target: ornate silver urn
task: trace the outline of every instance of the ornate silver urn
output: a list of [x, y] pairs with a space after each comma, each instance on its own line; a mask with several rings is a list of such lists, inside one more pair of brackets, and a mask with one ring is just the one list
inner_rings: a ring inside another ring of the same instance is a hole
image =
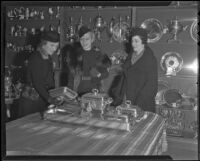
[[168, 38], [168, 42], [172, 41], [176, 41], [180, 42], [180, 39], [177, 38], [178, 34], [182, 33], [181, 32], [186, 30], [188, 26], [184, 26], [181, 24], [180, 23], [178, 19], [177, 20], [177, 16], [175, 19], [170, 21], [167, 27], [168, 28], [168, 32], [173, 36], [169, 39]]
[[101, 41], [101, 34], [105, 28], [106, 27], [106, 23], [101, 15], [99, 14], [94, 20], [94, 30], [96, 35], [97, 33], [97, 39]]

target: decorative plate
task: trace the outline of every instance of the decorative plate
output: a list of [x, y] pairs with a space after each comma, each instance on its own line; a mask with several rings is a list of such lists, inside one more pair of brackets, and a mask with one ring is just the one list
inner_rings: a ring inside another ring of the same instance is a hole
[[197, 30], [197, 20], [194, 20], [194, 21], [191, 26], [190, 29], [190, 34], [192, 38], [196, 43], [197, 41], [197, 35], [198, 37]]
[[152, 18], [148, 19], [146, 19], [141, 25], [141, 27], [147, 30], [148, 36], [148, 42], [151, 43], [157, 42], [162, 36], [163, 34], [163, 26], [159, 20]]
[[175, 52], [168, 52], [164, 54], [161, 59], [160, 63], [161, 67], [166, 73], [166, 75], [176, 75], [176, 73], [177, 73], [182, 69], [183, 61], [183, 60], [179, 53]]

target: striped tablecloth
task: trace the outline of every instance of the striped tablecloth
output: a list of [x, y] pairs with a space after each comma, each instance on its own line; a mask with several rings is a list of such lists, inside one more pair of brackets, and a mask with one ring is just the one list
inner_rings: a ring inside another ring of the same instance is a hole
[[159, 155], [167, 149], [165, 126], [165, 120], [157, 114], [149, 113], [148, 118], [135, 125], [133, 133], [124, 130], [112, 129], [113, 125], [107, 125], [105, 129], [101, 124], [106, 123], [94, 118], [89, 120], [84, 120], [83, 118], [67, 115], [53, 114], [46, 120], [40, 120], [39, 114], [35, 113], [20, 119], [6, 123], [6, 141], [7, 155]]

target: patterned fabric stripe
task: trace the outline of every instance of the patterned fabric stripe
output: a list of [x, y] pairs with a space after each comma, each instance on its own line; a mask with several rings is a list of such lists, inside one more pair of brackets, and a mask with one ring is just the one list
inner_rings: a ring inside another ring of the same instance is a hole
[[105, 128], [117, 129], [122, 130], [126, 130], [127, 132], [127, 125], [129, 125], [125, 123], [121, 123], [113, 121], [107, 121], [99, 119], [93, 118], [90, 119], [78, 117], [67, 115], [61, 116], [57, 114], [53, 114], [57, 116], [58, 117], [48, 117], [48, 120], [51, 121], [57, 121], [64, 122], [72, 124], [87, 125], [91, 126], [91, 125], [93, 126]]
[[[162, 135], [163, 132], [162, 131], [165, 127], [165, 125], [164, 127], [165, 123], [161, 117], [159, 116], [158, 115], [158, 120], [154, 126], [152, 127], [151, 131], [147, 132], [149, 133], [148, 135], [148, 139], [140, 144], [140, 147], [138, 148], [148, 149], [146, 148], [150, 145], [146, 145], [146, 143], [145, 143], [146, 141], [150, 143], [152, 142], [156, 134], [157, 135], [158, 133], [157, 139], [154, 144], [155, 145], [156, 143]], [[154, 148], [156, 147], [152, 147], [152, 149]]]
[[[110, 134], [106, 133], [106, 131], [102, 129], [90, 128], [92, 130], [96, 132], [94, 133], [90, 136], [91, 137], [85, 138], [84, 139], [79, 146], [80, 147], [74, 148], [74, 153], [76, 152], [78, 154], [86, 154], [90, 153], [90, 155], [93, 148], [94, 150], [94, 148], [99, 146], [100, 143], [101, 145], [102, 140], [104, 140], [104, 138], [105, 138]], [[97, 138], [99, 135], [103, 136], [103, 139], [97, 139]]]
[[[152, 149], [150, 151], [151, 155], [153, 152], [153, 148], [154, 150], [157, 149], [160, 151], [164, 152], [164, 149], [162, 148], [165, 143], [165, 137], [166, 137], [164, 133], [165, 133], [165, 128], [163, 128], [163, 129], [158, 136], [158, 139], [157, 139], [152, 147]], [[159, 145], [161, 149], [158, 149]]]
[[[148, 124], [146, 123], [147, 124], [143, 124], [143, 122], [140, 122], [140, 124], [138, 124], [133, 133], [127, 133], [126, 138], [125, 136], [123, 140], [122, 137], [118, 140], [118, 144], [115, 144], [115, 148], [113, 148], [109, 150], [110, 154], [117, 154], [118, 156], [119, 152], [122, 153], [123, 151], [127, 151], [126, 150], [129, 146], [130, 145], [138, 139], [141, 133], [141, 127], [143, 131], [147, 128], [148, 128]], [[152, 115], [149, 115], [148, 120], [147, 118], [148, 122], [151, 122], [153, 119]], [[137, 132], [139, 129], [140, 133]], [[125, 145], [127, 146], [122, 146]], [[139, 126], [140, 125], [142, 126]]]
[[[139, 143], [141, 144], [135, 145], [139, 148], [136, 149], [142, 149], [144, 150], [140, 152], [140, 154], [144, 154], [146, 150], [145, 149], [146, 145], [147, 146], [151, 149], [153, 148], [151, 147], [149, 147], [152, 142], [154, 138], [154, 136], [152, 135], [161, 134], [161, 131], [159, 131], [159, 127], [161, 126], [162, 127], [161, 129], [162, 131], [163, 126], [163, 122], [164, 123], [161, 118], [161, 117], [156, 114], [155, 115], [155, 116], [157, 119], [155, 123], [151, 125], [153, 126], [147, 130], [145, 136], [149, 136], [148, 137], [144, 137], [143, 142]], [[156, 136], [158, 137], [160, 136]], [[159, 138], [155, 138], [157, 139]], [[148, 146], [147, 144], [148, 142]]]
[[[59, 117], [52, 117], [54, 118], [51, 117], [46, 119], [49, 121], [53, 120], [54, 121], [64, 121], [62, 120], [66, 119], [67, 116], [65, 115], [59, 115]], [[71, 118], [70, 115], [67, 117]]]
[[82, 142], [80, 145], [73, 149], [73, 152], [70, 153], [73, 153], [70, 155], [74, 155], [73, 154], [76, 155], [88, 155], [92, 154], [90, 152], [92, 148], [93, 150], [93, 147], [99, 143], [99, 140], [93, 139], [87, 139], [87, 142], [85, 139], [84, 145]]
[[[150, 123], [145, 125], [145, 129], [144, 127], [141, 134], [140, 132], [140, 134], [136, 139], [136, 137], [129, 143], [128, 148], [129, 149], [125, 150], [125, 155], [131, 154], [131, 155], [135, 154], [135, 149], [137, 149], [138, 144], [140, 144], [145, 139], [149, 132], [148, 132], [158, 119], [158, 116], [157, 118], [155, 114], [152, 118], [151, 122]], [[146, 144], [149, 144], [147, 143], [150, 141], [146, 142]]]
[[99, 140], [99, 142], [97, 142], [94, 146], [87, 150], [89, 151], [86, 152], [81, 154], [87, 154], [85, 153], [100, 155], [98, 154], [103, 154], [116, 143], [116, 140], [112, 139], [112, 138], [116, 136], [118, 132], [117, 130], [111, 130], [113, 131], [108, 130], [107, 132], [105, 131], [103, 131], [103, 134], [106, 135], [104, 138]]
[[40, 135], [50, 133], [56, 130], [57, 128], [58, 130], [58, 127], [50, 126], [48, 127], [41, 130], [39, 130], [41, 131], [36, 134], [38, 135], [39, 134]]
[[[152, 135], [152, 139], [153, 139], [148, 147], [147, 146], [143, 149], [147, 149], [144, 151], [147, 151], [143, 154], [146, 155], [150, 154], [150, 150], [151, 151], [153, 146], [157, 144], [155, 143], [159, 141], [158, 140], [162, 137], [163, 134], [164, 120], [161, 120], [162, 122], [155, 131], [155, 133], [151, 133], [154, 135]], [[160, 135], [162, 136], [159, 136]]]
[[148, 115], [148, 117], [144, 120], [143, 120], [140, 122], [135, 124], [133, 128], [133, 132], [131, 132], [135, 134], [133, 135], [138, 135], [136, 136], [140, 135], [141, 131], [144, 131], [146, 126], [151, 123], [154, 118], [154, 114], [149, 112]]
[[55, 134], [60, 135], [67, 133], [69, 133], [74, 129], [72, 128], [66, 127], [62, 127], [60, 128], [59, 129], [59, 130], [54, 131]]
[[77, 141], [81, 141], [75, 136], [74, 136], [67, 134], [65, 138], [62, 139], [57, 142], [53, 146], [48, 148], [47, 150], [43, 150], [43, 152], [51, 154], [53, 153], [56, 154], [60, 154], [64, 151], [65, 154], [66, 152], [66, 151], [72, 147], [74, 147], [74, 143]]
[[[14, 124], [11, 120], [11, 122], [7, 122], [6, 125], [6, 130], [7, 130], [11, 129], [15, 127], [19, 127], [23, 125], [25, 124], [23, 123], [34, 123], [32, 122], [36, 123], [40, 123], [40, 122], [45, 120], [41, 120], [40, 115], [39, 113], [33, 113], [35, 114], [31, 114], [24, 117], [18, 119], [14, 121]], [[51, 118], [56, 117], [55, 115], [52, 115]]]
[[45, 154], [46, 152], [51, 153], [52, 153], [52, 152], [56, 154], [62, 153], [64, 149], [64, 151], [64, 152], [68, 150], [68, 148], [63, 148], [65, 149], [62, 148], [67, 146], [65, 145], [74, 145], [69, 148], [75, 147], [74, 146], [78, 143], [79, 145], [81, 140], [82, 142], [82, 138], [76, 136], [78, 135], [83, 131], [87, 130], [89, 128], [87, 127], [79, 127], [77, 128], [76, 128], [72, 130], [70, 130], [68, 134], [68, 132], [65, 133], [65, 137], [62, 139], [56, 142], [53, 146], [53, 147], [47, 149], [49, 150], [44, 150]]
[[[146, 127], [147, 129], [148, 123], [146, 122], [151, 122], [153, 119], [154, 118], [152, 114], [149, 114], [147, 119], [146, 120], [139, 123], [135, 129], [133, 133], [128, 133], [128, 131], [126, 135], [125, 133], [125, 137], [121, 136], [121, 137], [118, 141], [118, 143], [114, 145], [115, 147], [116, 148], [111, 148], [109, 151], [110, 154], [117, 154], [117, 155], [123, 151], [125, 151], [130, 144], [130, 142], [133, 143], [131, 142], [135, 142], [140, 135], [141, 131], [144, 131], [145, 129]], [[124, 143], [126, 146], [123, 148]], [[140, 133], [137, 132], [140, 131]], [[107, 152], [106, 154], [108, 154]], [[142, 127], [142, 130], [141, 129]]]
[[[63, 154], [68, 155], [91, 154], [100, 155], [98, 154], [107, 155], [115, 154], [118, 155], [124, 155], [144, 154], [146, 155], [150, 153], [158, 140], [159, 136], [162, 134], [162, 130], [164, 126], [164, 121], [160, 116], [150, 113], [146, 119], [135, 125], [135, 129], [132, 133], [126, 132], [119, 130], [114, 130], [107, 128], [100, 128], [94, 125], [98, 124], [98, 126], [105, 126], [105, 122], [97, 119], [85, 120], [83, 118], [79, 118], [65, 115], [59, 115], [51, 117], [50, 120], [45, 121], [39, 120], [39, 115], [32, 115], [35, 121], [31, 120], [27, 120], [27, 122], [22, 129], [16, 130], [17, 134], [21, 139], [14, 140], [16, 144], [20, 144], [25, 147], [29, 148], [28, 141], [31, 139], [35, 141], [30, 148], [40, 149], [46, 154]], [[47, 140], [43, 141], [42, 137], [39, 138], [40, 135], [46, 136]], [[16, 121], [15, 125], [19, 123], [22, 125], [21, 121]], [[66, 128], [65, 126], [67, 124], [60, 124], [60, 122], [68, 123]], [[81, 126], [81, 122], [85, 125], [92, 125], [90, 126]], [[110, 124], [108, 125], [112, 126], [117, 126], [117, 124]], [[59, 122], [55, 126], [55, 121]], [[52, 147], [48, 147], [48, 144], [53, 146]], [[46, 150], [42, 149], [43, 147], [47, 148]], [[48, 143], [49, 141], [56, 144]], [[37, 135], [38, 138], [33, 139]], [[62, 117], [59, 119], [56, 117]], [[42, 124], [44, 126], [39, 126]], [[31, 125], [31, 128], [28, 126]], [[21, 142], [23, 139], [23, 143]], [[73, 125], [76, 124], [76, 126]]]
[[[35, 133], [33, 129], [32, 131], [31, 128], [34, 128], [38, 126], [38, 123], [26, 123], [28, 124], [20, 125], [18, 126], [22, 129], [17, 128], [20, 130], [15, 130], [15, 135], [18, 136], [18, 139], [14, 138], [15, 137], [10, 137], [9, 135], [13, 136], [13, 132], [12, 129], [6, 130], [6, 138], [9, 138], [9, 141], [5, 141], [8, 143], [8, 142], [13, 144], [11, 145], [17, 145], [21, 146], [25, 144], [33, 138], [31, 137], [35, 137]], [[46, 128], [49, 126], [45, 125], [44, 125], [42, 129]], [[37, 131], [35, 132], [39, 132], [41, 131], [40, 129]], [[21, 140], [23, 140], [23, 143], [21, 143]], [[28, 133], [30, 135], [25, 135]], [[8, 131], [12, 130], [11, 131], [11, 132]]]

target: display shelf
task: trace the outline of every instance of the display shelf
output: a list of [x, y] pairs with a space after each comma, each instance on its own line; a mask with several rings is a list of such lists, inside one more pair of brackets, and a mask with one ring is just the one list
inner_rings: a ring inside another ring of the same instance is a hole
[[188, 108], [186, 109], [185, 107], [181, 106], [179, 108], [175, 108], [169, 107], [166, 105], [157, 105], [156, 108], [156, 113], [157, 113], [162, 116], [166, 119], [166, 125], [167, 129], [166, 131], [169, 136], [176, 136], [190, 138], [197, 138], [197, 110], [194, 110], [194, 108]]

